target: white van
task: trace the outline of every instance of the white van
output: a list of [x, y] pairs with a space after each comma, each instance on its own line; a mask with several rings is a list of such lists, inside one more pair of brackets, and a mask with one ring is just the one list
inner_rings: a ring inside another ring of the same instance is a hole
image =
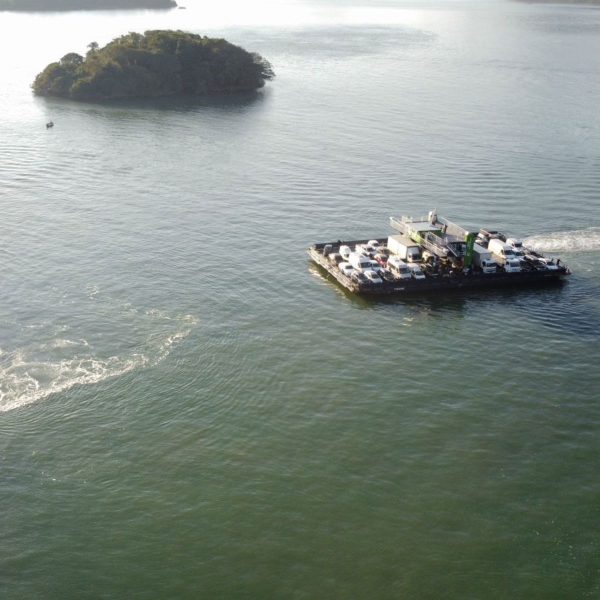
[[491, 239], [488, 245], [488, 251], [502, 259], [508, 259], [515, 258], [515, 253], [512, 247], [507, 244], [499, 239]]
[[387, 268], [399, 279], [410, 279], [412, 276], [407, 264], [402, 260], [395, 256], [391, 256], [388, 260], [387, 264]]
[[354, 269], [359, 270], [363, 272], [368, 269], [372, 269], [371, 259], [363, 254], [358, 253], [354, 252], [349, 255], [348, 261]]

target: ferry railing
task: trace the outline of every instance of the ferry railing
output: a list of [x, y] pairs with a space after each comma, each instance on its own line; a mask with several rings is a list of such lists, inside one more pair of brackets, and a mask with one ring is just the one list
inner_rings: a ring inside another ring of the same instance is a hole
[[428, 250], [438, 257], [443, 258], [447, 257], [450, 253], [449, 249], [446, 245], [438, 243], [430, 238], [430, 234], [426, 234], [426, 236], [421, 239], [421, 244], [424, 248]]
[[411, 221], [408, 221], [409, 217], [403, 217], [399, 218], [395, 217], [389, 217], [390, 226], [403, 234], [408, 234], [408, 229], [407, 224]]

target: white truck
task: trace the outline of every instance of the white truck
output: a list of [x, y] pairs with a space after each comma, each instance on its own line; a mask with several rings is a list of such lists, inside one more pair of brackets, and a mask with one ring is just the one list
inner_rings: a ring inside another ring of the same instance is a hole
[[514, 273], [522, 271], [520, 259], [516, 257], [514, 258], [507, 258], [504, 262], [503, 267], [506, 272], [510, 273]]
[[487, 249], [475, 242], [473, 249], [473, 264], [480, 269], [485, 274], [495, 273], [497, 270], [497, 264], [492, 257], [492, 253]]
[[395, 277], [401, 280], [404, 279], [411, 279], [412, 276], [407, 264], [403, 260], [396, 256], [391, 256], [388, 260], [387, 267], [392, 273]]
[[515, 254], [513, 248], [500, 239], [491, 239], [488, 245], [488, 249], [494, 256], [498, 258], [498, 261], [505, 271], [509, 273], [521, 272], [521, 264], [519, 259]]
[[503, 261], [508, 258], [515, 258], [515, 254], [513, 248], [503, 241], [499, 239], [491, 239], [488, 245], [488, 251]]
[[421, 247], [406, 236], [401, 234], [396, 235], [392, 235], [388, 237], [387, 246], [390, 253], [397, 256], [403, 260], [410, 262], [414, 262], [420, 260], [421, 256]]

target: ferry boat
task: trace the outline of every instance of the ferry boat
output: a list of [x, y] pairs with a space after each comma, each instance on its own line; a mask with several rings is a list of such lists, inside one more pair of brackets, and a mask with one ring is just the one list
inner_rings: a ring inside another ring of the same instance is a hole
[[437, 215], [436, 211], [430, 211], [426, 218], [390, 217], [390, 225], [397, 233], [385, 238], [319, 243], [313, 245], [307, 250], [311, 259], [350, 292], [365, 296], [401, 296], [418, 293], [517, 286], [560, 282], [572, 271], [559, 259], [550, 258], [524, 245], [522, 241], [494, 230], [481, 229], [477, 232], [467, 230], [443, 217]]

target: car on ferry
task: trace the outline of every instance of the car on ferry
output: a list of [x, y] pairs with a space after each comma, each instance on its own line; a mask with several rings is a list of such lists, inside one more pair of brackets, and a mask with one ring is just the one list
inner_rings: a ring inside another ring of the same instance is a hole
[[376, 273], [381, 276], [382, 271], [384, 270], [384, 266], [382, 266], [379, 262], [374, 259], [370, 259], [370, 265], [371, 263], [370, 269], [374, 271]]
[[351, 279], [357, 283], [361, 284], [365, 284], [369, 283], [369, 279], [365, 276], [363, 272], [355, 270], [351, 275]]
[[422, 280], [426, 279], [426, 277], [421, 268], [421, 266], [415, 263], [408, 263], [407, 267], [408, 267], [409, 270], [412, 277], [417, 280]]
[[559, 265], [555, 262], [553, 258], [547, 257], [539, 257], [538, 260], [538, 264], [543, 268], [544, 268], [548, 270], [557, 270], [559, 269]]
[[384, 268], [388, 265], [387, 264], [389, 258], [388, 256], [384, 254], [379, 253], [374, 256], [375, 261], [382, 267]]
[[502, 265], [503, 270], [508, 273], [516, 273], [521, 272], [522, 268], [521, 267], [521, 261], [516, 257], [507, 257], [504, 261]]
[[352, 251], [350, 247], [347, 245], [341, 245], [339, 249], [339, 253], [345, 261], [347, 261]]
[[355, 270], [353, 266], [348, 262], [341, 262], [338, 266], [338, 267], [342, 273], [348, 277], [351, 277]]
[[356, 270], [362, 271], [373, 268], [373, 261], [367, 256], [361, 253], [354, 252], [349, 255], [348, 261], [352, 267]]
[[384, 282], [383, 281], [379, 274], [373, 270], [365, 270], [363, 273], [370, 283], [377, 284], [381, 284]]
[[410, 270], [407, 264], [401, 259], [397, 257], [393, 256], [389, 258], [387, 265], [389, 270], [395, 275], [397, 279], [411, 279], [412, 275]]
[[379, 252], [378, 248], [371, 246], [370, 243], [364, 243], [360, 244], [356, 244], [354, 249], [355, 253], [361, 254], [370, 258], [374, 258], [375, 255]]
[[330, 262], [335, 265], [339, 265], [344, 260], [340, 253], [332, 253], [327, 256], [327, 257]]

